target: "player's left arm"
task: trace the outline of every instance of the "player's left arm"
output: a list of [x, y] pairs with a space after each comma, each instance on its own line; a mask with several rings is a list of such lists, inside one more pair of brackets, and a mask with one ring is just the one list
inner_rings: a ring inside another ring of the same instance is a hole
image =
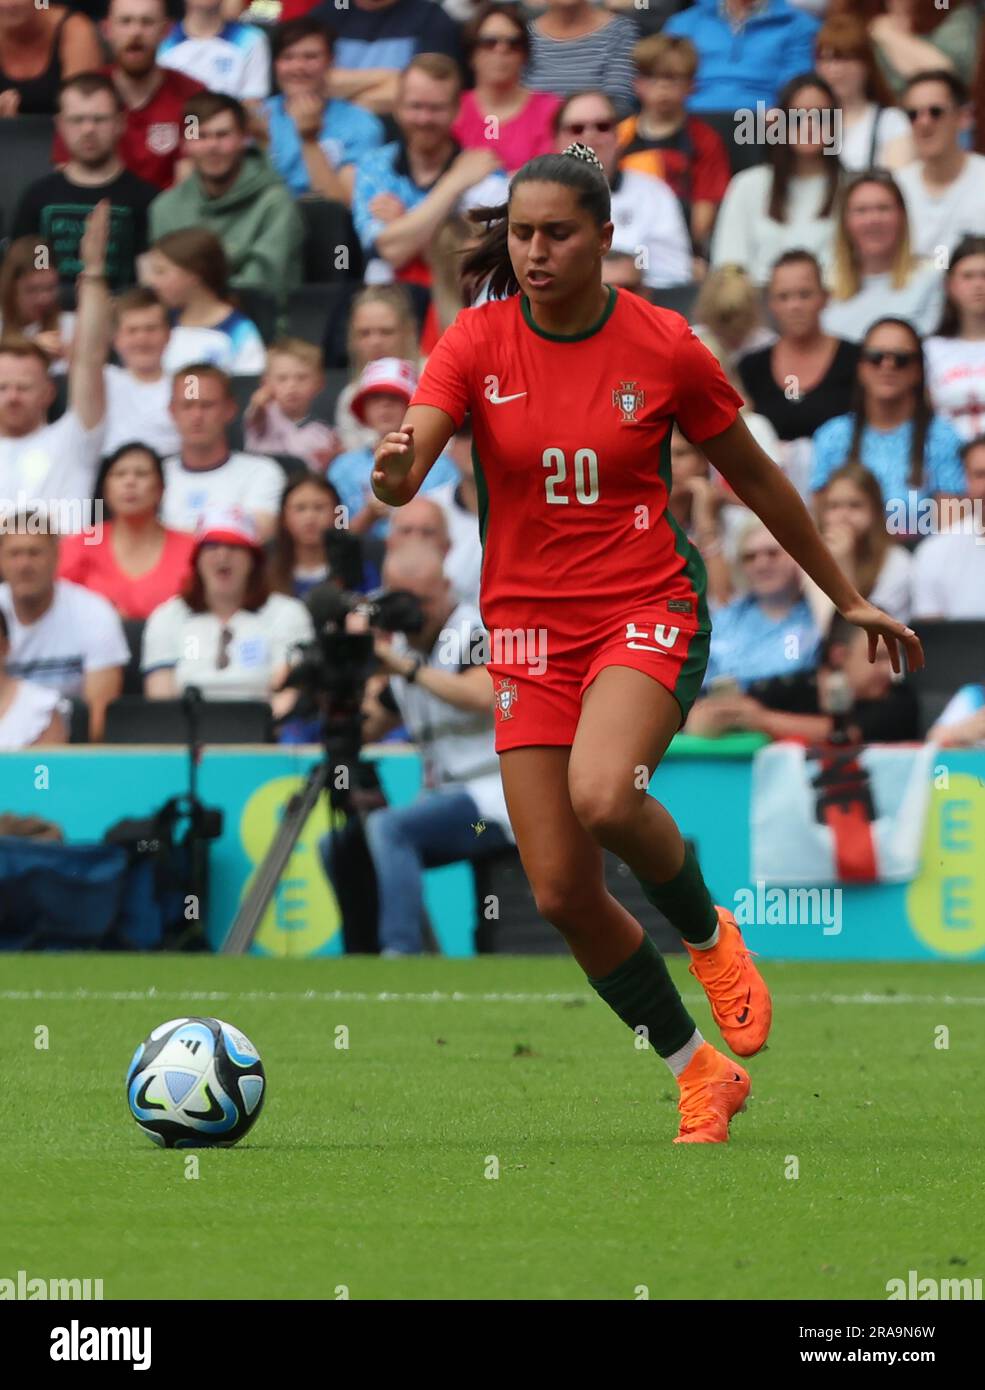
[[734, 490], [738, 497], [759, 517], [781, 545], [825, 593], [846, 620], [868, 632], [870, 661], [874, 661], [880, 637], [884, 641], [896, 673], [901, 669], [899, 647], [902, 643], [910, 671], [924, 666], [922, 645], [913, 631], [864, 599], [839, 567], [819, 533], [797, 490], [751, 435], [743, 419], [739, 416], [726, 430], [697, 444]]

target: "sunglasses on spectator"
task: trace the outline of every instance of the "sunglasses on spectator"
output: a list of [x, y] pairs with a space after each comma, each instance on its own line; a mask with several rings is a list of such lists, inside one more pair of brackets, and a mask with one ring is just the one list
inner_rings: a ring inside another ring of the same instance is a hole
[[815, 56], [818, 61], [865, 61], [868, 55], [865, 50], [855, 49], [842, 50], [834, 49], [820, 49]]
[[916, 362], [921, 354], [915, 351], [906, 352], [882, 350], [868, 348], [862, 350], [860, 356], [862, 361], [875, 366], [882, 366], [887, 362], [897, 369], [901, 369]]
[[598, 120], [600, 121], [577, 122], [565, 123], [562, 128], [564, 133], [576, 136], [580, 136], [589, 131], [593, 131], [597, 133], [610, 133], [614, 128], [616, 123], [612, 120]]
[[904, 112], [913, 125], [921, 115], [928, 115], [932, 120], [937, 121], [954, 109], [936, 104], [923, 107], [904, 107]]
[[511, 51], [522, 51], [525, 47], [525, 40], [521, 35], [512, 36], [491, 35], [478, 37], [475, 42], [475, 47], [480, 50], [492, 51], [501, 45]]

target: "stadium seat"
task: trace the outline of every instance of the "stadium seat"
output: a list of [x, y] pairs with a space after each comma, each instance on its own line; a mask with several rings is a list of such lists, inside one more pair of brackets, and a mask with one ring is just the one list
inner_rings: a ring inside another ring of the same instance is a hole
[[277, 334], [278, 304], [276, 298], [268, 292], [254, 287], [235, 288], [234, 296], [241, 312], [253, 321], [260, 333], [264, 343], [269, 344]]
[[68, 394], [68, 377], [66, 372], [52, 378], [55, 388], [54, 398], [48, 412], [48, 420], [52, 423], [62, 416], [67, 408]]
[[[182, 700], [148, 700], [140, 696], [123, 695], [108, 706], [104, 742], [118, 744], [187, 744], [189, 731]], [[233, 701], [203, 700], [199, 706], [198, 738], [203, 744], [255, 744], [273, 742], [272, 713], [269, 704], [263, 701]]]
[[346, 342], [350, 301], [359, 286], [352, 282], [338, 281], [331, 284], [305, 284], [289, 294], [287, 308], [287, 334], [324, 347], [328, 367], [344, 366], [346, 362]]
[[696, 282], [683, 285], [649, 290], [646, 297], [655, 305], [678, 312], [691, 322], [693, 309], [700, 287]]
[[338, 400], [349, 379], [349, 373], [346, 369], [329, 366], [324, 387], [313, 402], [311, 412], [314, 417], [330, 423], [334, 421]]
[[712, 127], [722, 138], [730, 161], [732, 175], [764, 162], [768, 159], [768, 149], [753, 141], [741, 144], [736, 143], [736, 127], [735, 111], [702, 111], [694, 113], [696, 117]]
[[[302, 277], [306, 283], [325, 284], [347, 280], [361, 282], [364, 268], [363, 252], [354, 228], [350, 211], [343, 203], [317, 198], [300, 198], [297, 205], [304, 224], [303, 263]], [[339, 250], [346, 247], [345, 265], [339, 265]]]
[[68, 740], [70, 744], [85, 744], [89, 742], [90, 715], [87, 702], [80, 697], [69, 697], [70, 711], [67, 722]]
[[292, 481], [297, 477], [309, 475], [310, 470], [304, 459], [294, 455], [282, 453], [276, 453], [269, 456], [282, 467], [288, 481]]
[[229, 427], [227, 432], [230, 445], [233, 450], [240, 450], [244, 448], [243, 416], [252, 396], [259, 386], [262, 380], [260, 376], [233, 375], [230, 379], [231, 391], [237, 406], [237, 416]]
[[52, 116], [26, 115], [13, 118], [0, 119], [0, 207], [2, 211], [2, 232], [9, 237], [15, 212], [26, 188], [51, 170], [51, 153], [54, 135], [54, 124]]
[[124, 619], [123, 626], [130, 651], [130, 658], [124, 674], [123, 695], [143, 696], [143, 680], [140, 667], [142, 637], [145, 624], [144, 619]]
[[926, 734], [939, 717], [950, 698], [962, 685], [985, 682], [985, 621], [944, 621], [914, 620], [911, 625], [923, 644], [926, 660], [925, 668], [908, 676], [916, 692], [920, 711], [920, 734]]

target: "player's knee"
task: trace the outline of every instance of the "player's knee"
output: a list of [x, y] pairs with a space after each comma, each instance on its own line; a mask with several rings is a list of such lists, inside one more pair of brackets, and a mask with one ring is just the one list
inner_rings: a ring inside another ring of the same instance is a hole
[[632, 822], [639, 800], [638, 793], [631, 793], [616, 781], [598, 777], [590, 784], [586, 781], [573, 784], [568, 788], [574, 812], [581, 825], [599, 842], [605, 843], [608, 838], [620, 835]]
[[547, 921], [563, 932], [576, 928], [578, 919], [584, 914], [584, 895], [578, 892], [578, 888], [561, 876], [552, 875], [532, 884], [537, 910]]

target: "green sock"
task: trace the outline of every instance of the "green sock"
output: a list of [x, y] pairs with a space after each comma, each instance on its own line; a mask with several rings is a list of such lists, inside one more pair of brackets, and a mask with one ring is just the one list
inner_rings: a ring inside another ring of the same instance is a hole
[[648, 1040], [658, 1054], [664, 1058], [682, 1048], [694, 1034], [696, 1025], [685, 1008], [680, 995], [669, 974], [665, 961], [650, 938], [645, 935], [637, 951], [607, 976], [600, 979], [589, 978], [589, 982], [606, 1004], [634, 1031], [641, 1026], [646, 1026]]
[[663, 883], [658, 884], [637, 878], [645, 895], [652, 905], [659, 909], [687, 942], [705, 942], [712, 936], [718, 925], [717, 913], [695, 856], [690, 846], [686, 844], [683, 865], [675, 877]]

